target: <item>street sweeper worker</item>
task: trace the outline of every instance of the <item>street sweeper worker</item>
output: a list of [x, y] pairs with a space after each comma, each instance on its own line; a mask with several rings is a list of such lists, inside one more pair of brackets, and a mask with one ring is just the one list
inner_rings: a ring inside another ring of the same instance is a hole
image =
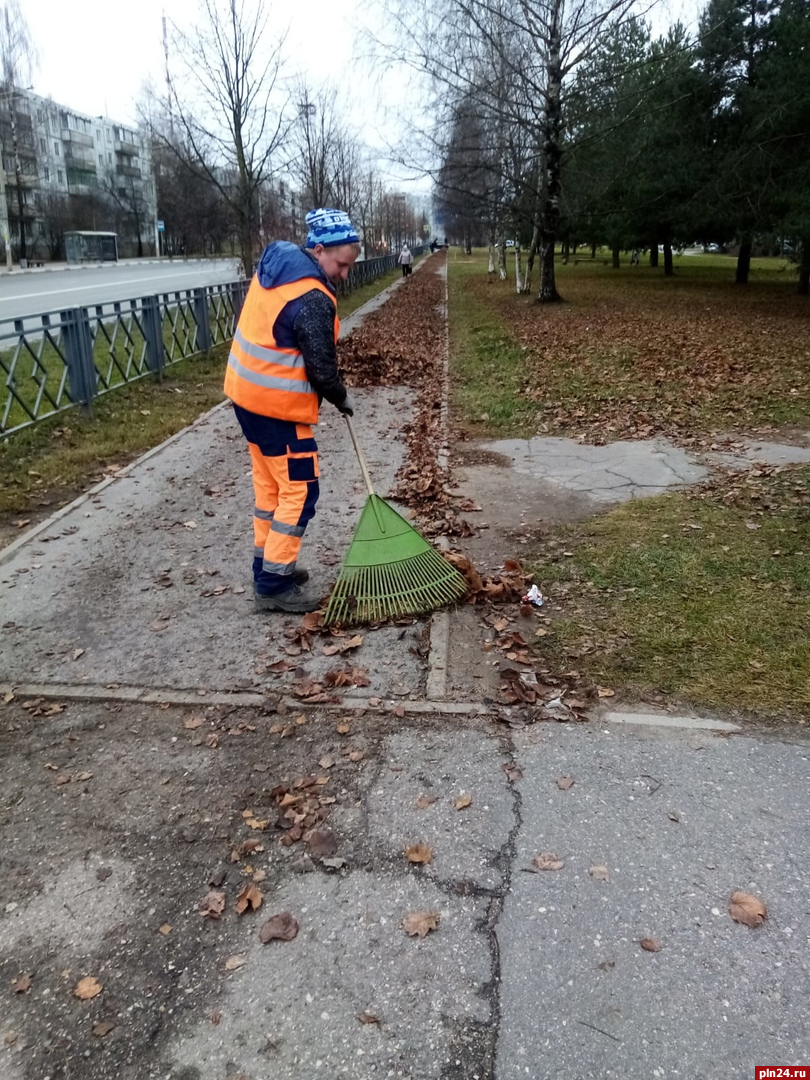
[[305, 215], [308, 231], [305, 247], [286, 242], [273, 242], [265, 248], [250, 286], [233, 339], [224, 386], [249, 447], [255, 499], [253, 522], [254, 540], [253, 560], [254, 602], [258, 610], [302, 613], [317, 609], [324, 589], [302, 588], [309, 578], [309, 572], [296, 566], [306, 526], [313, 517], [319, 494], [319, 462], [312, 425], [317, 424], [320, 404], [324, 398], [344, 414], [353, 415], [354, 403], [345, 386], [337, 364], [336, 345], [339, 330], [335, 285], [346, 278], [360, 251], [359, 237], [345, 211], [321, 207]]

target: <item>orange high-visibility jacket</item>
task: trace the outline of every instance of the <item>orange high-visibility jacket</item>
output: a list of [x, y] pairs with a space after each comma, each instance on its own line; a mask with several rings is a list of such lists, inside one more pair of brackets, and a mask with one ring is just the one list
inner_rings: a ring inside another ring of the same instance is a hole
[[[318, 395], [308, 380], [303, 357], [299, 350], [278, 347], [273, 336], [273, 329], [277, 319], [286, 304], [315, 289], [322, 291], [336, 304], [335, 295], [314, 277], [307, 277], [270, 288], [261, 287], [257, 273], [252, 280], [233, 339], [225, 377], [224, 392], [235, 404], [260, 415], [303, 424], [317, 424], [319, 404]], [[335, 343], [339, 332], [339, 320], [335, 313], [334, 325]]]

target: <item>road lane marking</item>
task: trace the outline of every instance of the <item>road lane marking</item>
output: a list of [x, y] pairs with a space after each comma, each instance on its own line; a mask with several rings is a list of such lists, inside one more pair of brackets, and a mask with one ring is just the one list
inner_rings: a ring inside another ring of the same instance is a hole
[[[92, 289], [105, 289], [144, 282], [153, 281], [155, 275], [145, 278], [121, 280], [96, 284], [90, 283], [79, 286], [32, 293], [0, 298], [0, 305], [13, 303], [25, 299], [30, 299], [52, 295], [62, 295], [67, 293], [82, 292]], [[200, 274], [199, 270], [188, 270], [183, 272], [188, 274], [195, 273]], [[157, 292], [170, 292], [177, 291], [176, 289], [164, 289]]]

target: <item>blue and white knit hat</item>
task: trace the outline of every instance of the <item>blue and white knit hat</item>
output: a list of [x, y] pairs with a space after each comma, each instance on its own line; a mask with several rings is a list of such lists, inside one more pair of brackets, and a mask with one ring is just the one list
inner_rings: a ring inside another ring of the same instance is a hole
[[332, 208], [319, 208], [308, 212], [305, 219], [308, 230], [306, 248], [313, 248], [318, 244], [327, 247], [337, 246], [359, 242], [359, 236], [352, 224], [346, 212]]

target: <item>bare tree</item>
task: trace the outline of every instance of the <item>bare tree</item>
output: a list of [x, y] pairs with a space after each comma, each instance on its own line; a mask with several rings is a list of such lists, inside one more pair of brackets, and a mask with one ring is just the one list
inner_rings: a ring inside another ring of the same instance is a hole
[[[286, 131], [286, 100], [281, 98], [279, 80], [283, 64], [284, 34], [279, 35], [269, 47], [263, 37], [268, 15], [260, 0], [202, 0], [203, 21], [188, 32], [172, 24], [173, 54], [180, 56], [184, 71], [183, 81], [169, 77], [172, 117], [197, 165], [218, 191], [234, 217], [242, 260], [247, 273], [253, 264], [259, 239], [261, 194], [268, 182], [281, 168], [280, 148]], [[156, 137], [171, 145], [164, 134], [156, 130]]]
[[530, 260], [539, 252], [541, 272], [538, 299], [547, 302], [559, 300], [554, 273], [554, 250], [559, 231], [563, 164], [566, 151], [566, 84], [579, 65], [584, 64], [601, 37], [629, 14], [637, 0], [433, 0], [430, 6], [415, 13], [409, 0], [387, 0], [395, 25], [396, 55], [403, 56], [402, 41], [408, 41], [406, 60], [428, 75], [445, 105], [444, 115], [462, 101], [473, 102], [479, 122], [485, 126], [489, 143], [486, 160], [474, 163], [501, 174], [499, 213], [521, 232], [530, 222]]
[[303, 79], [299, 79], [294, 90], [294, 101], [297, 115], [290, 132], [289, 173], [305, 198], [313, 206], [335, 205], [352, 215], [356, 209], [362, 172], [362, 149], [357, 139], [350, 134], [341, 114], [337, 92], [326, 88], [316, 92]]
[[2, 94], [8, 101], [13, 154], [20, 238], [19, 251], [20, 258], [27, 258], [27, 248], [25, 222], [25, 201], [23, 187], [23, 170], [21, 162], [18, 132], [17, 93], [21, 88], [27, 88], [31, 78], [36, 57], [36, 52], [27, 23], [22, 13], [18, 0], [5, 0], [0, 6], [0, 72], [2, 76]]

